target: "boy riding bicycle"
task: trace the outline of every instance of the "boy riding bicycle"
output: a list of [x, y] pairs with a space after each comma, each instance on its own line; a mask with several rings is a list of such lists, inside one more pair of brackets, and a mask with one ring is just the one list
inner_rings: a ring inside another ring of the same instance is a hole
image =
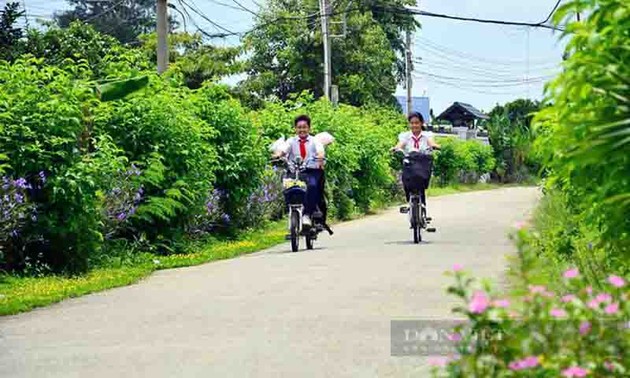
[[307, 190], [304, 206], [303, 224], [310, 227], [312, 223], [311, 219], [313, 214], [322, 200], [324, 176], [323, 172], [325, 152], [323, 144], [310, 134], [311, 126], [311, 119], [306, 115], [301, 115], [295, 118], [294, 125], [296, 134], [297, 135], [287, 140], [287, 146], [285, 150], [278, 153], [274, 157], [286, 156], [287, 160], [291, 162], [297, 161], [298, 156], [306, 165], [306, 169], [304, 172]]

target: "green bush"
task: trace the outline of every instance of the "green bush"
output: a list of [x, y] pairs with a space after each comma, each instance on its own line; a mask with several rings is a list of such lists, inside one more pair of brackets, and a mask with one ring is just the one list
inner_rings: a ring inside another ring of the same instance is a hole
[[[11, 260], [21, 263], [28, 257], [34, 257], [43, 253], [48, 263], [57, 269], [84, 270], [87, 266], [86, 258], [90, 252], [97, 249], [100, 241], [98, 212], [96, 208], [95, 196], [97, 179], [108, 173], [107, 168], [97, 172], [98, 178], [91, 177], [88, 172], [95, 163], [106, 167], [107, 162], [102, 160], [97, 147], [95, 151], [88, 151], [88, 141], [84, 124], [84, 110], [97, 101], [92, 89], [86, 82], [72, 79], [70, 74], [58, 68], [44, 65], [41, 59], [18, 60], [15, 64], [0, 63], [0, 149], [8, 158], [10, 177], [25, 177], [31, 186], [36, 186], [40, 171], [50, 178], [44, 187], [29, 191], [28, 200], [36, 204], [41, 215], [36, 223], [29, 227], [31, 237], [24, 240], [25, 245], [20, 246]], [[74, 72], [89, 72], [85, 66], [77, 65]]]
[[437, 141], [442, 147], [439, 153], [435, 154], [434, 167], [434, 173], [440, 185], [445, 185], [456, 182], [467, 183], [476, 183], [479, 179], [481, 175], [491, 172], [495, 166], [495, 161], [492, 147], [483, 144], [475, 140], [463, 141], [453, 138], [442, 138]]
[[[630, 26], [630, 6], [627, 1], [615, 0], [574, 0], [560, 7], [555, 17], [555, 21], [567, 26], [568, 40], [563, 70], [547, 87], [547, 106], [534, 119], [538, 135], [536, 149], [544, 159], [544, 165], [548, 174], [547, 189], [560, 191], [569, 216], [564, 219], [577, 220], [598, 232], [585, 234], [582, 227], [571, 236], [571, 244], [576, 245], [587, 237], [597, 250], [605, 250], [609, 261], [628, 270], [630, 251], [630, 157], [630, 145], [630, 109], [628, 102], [630, 68], [626, 62], [630, 59], [630, 52], [625, 46]], [[581, 22], [575, 22], [575, 12], [582, 12], [590, 15]], [[566, 261], [572, 261], [572, 253]]]
[[129, 161], [137, 165], [143, 171], [138, 180], [144, 188], [143, 199], [133, 217], [132, 223], [136, 236], [142, 235], [152, 241], [160, 240], [163, 252], [174, 252], [176, 248], [167, 241], [181, 237], [183, 229], [192, 216], [204, 208], [204, 201], [212, 188], [219, 162], [214, 142], [218, 133], [203, 119], [198, 117], [196, 110], [198, 105], [197, 95], [185, 88], [175, 86], [154, 74], [150, 74], [150, 88], [126, 99], [99, 104], [93, 115], [95, 135], [109, 135], [115, 144], [122, 150]]

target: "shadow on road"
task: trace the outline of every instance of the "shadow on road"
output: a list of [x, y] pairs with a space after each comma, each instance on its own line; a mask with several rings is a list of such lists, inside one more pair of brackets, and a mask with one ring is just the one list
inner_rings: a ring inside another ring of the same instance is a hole
[[[416, 245], [412, 240], [408, 240], [404, 241], [390, 241], [384, 243], [387, 245]], [[434, 244], [432, 241], [421, 241], [418, 245], [427, 245]]]

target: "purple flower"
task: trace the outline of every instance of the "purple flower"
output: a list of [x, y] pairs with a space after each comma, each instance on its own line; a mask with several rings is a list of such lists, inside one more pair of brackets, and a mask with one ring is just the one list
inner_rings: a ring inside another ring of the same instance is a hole
[[582, 321], [579, 327], [579, 331], [580, 335], [584, 335], [588, 333], [590, 331], [591, 327], [591, 326], [590, 322], [586, 321]]
[[123, 212], [122, 212], [118, 214], [117, 218], [119, 221], [123, 221], [126, 217], [126, 214]]
[[23, 203], [24, 201], [24, 196], [19, 193], [15, 193], [15, 201], [19, 204]]
[[14, 180], [14, 185], [19, 188], [22, 189], [26, 189], [27, 187], [27, 183], [25, 179], [24, 178], [20, 178], [15, 181]]
[[39, 177], [41, 182], [44, 183], [46, 182], [46, 176], [44, 171], [40, 171], [38, 174]]
[[229, 215], [227, 214], [223, 214], [221, 218], [222, 219], [224, 223], [229, 223], [231, 219]]

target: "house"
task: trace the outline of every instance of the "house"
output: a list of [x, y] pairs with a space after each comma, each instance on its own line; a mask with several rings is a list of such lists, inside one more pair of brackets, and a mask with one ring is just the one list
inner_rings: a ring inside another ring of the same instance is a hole
[[[412, 107], [411, 111], [416, 111], [422, 114], [426, 122], [430, 122], [430, 102], [429, 97], [412, 97]], [[407, 110], [407, 96], [396, 96], [396, 98], [401, 107], [404, 114], [408, 114], [411, 112]]]
[[485, 114], [471, 105], [460, 102], [455, 102], [438, 116], [436, 119], [447, 121], [451, 123], [455, 132], [463, 139], [473, 139], [477, 138], [477, 125], [479, 120], [489, 119], [489, 117]]

